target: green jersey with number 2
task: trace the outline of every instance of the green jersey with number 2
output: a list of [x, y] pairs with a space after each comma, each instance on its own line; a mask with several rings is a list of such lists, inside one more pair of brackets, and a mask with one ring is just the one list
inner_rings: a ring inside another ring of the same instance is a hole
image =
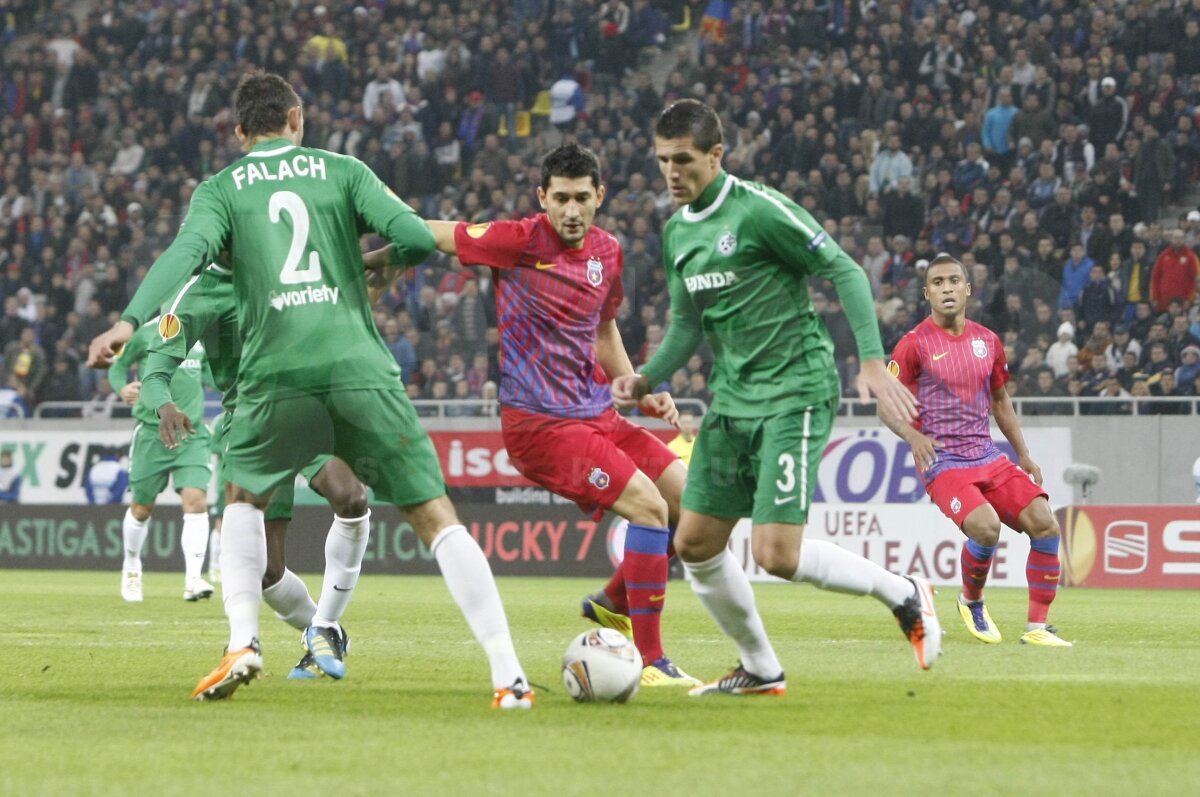
[[261, 400], [332, 390], [394, 388], [400, 384], [398, 367], [376, 329], [368, 302], [359, 239], [365, 232], [376, 231], [393, 243], [393, 263], [418, 264], [433, 251], [433, 237], [425, 223], [359, 160], [321, 150], [299, 147], [282, 138], [259, 143], [245, 157], [198, 186], [180, 233], [152, 269], [122, 318], [135, 322], [153, 300], [226, 251], [230, 254], [243, 347], [237, 387], [241, 396]]

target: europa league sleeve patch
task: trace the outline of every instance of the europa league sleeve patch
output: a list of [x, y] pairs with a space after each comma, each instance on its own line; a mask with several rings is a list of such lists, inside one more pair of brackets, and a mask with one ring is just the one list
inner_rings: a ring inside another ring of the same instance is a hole
[[158, 332], [161, 338], [165, 342], [171, 340], [178, 336], [182, 330], [182, 325], [180, 319], [174, 313], [168, 313], [161, 316], [158, 326]]
[[899, 365], [897, 361], [893, 359], [888, 362], [887, 368], [888, 372], [894, 377], [898, 378], [900, 373], [900, 369]]
[[487, 231], [491, 225], [490, 223], [481, 223], [468, 226], [466, 229], [466, 233], [470, 238], [477, 239], [482, 237]]

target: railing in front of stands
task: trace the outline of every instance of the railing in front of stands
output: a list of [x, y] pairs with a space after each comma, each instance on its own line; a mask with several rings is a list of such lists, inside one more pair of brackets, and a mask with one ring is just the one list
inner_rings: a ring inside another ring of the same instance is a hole
[[[1088, 415], [1123, 416], [1158, 415], [1185, 415], [1200, 414], [1200, 397], [1012, 397], [1019, 416], [1065, 416]], [[42, 419], [105, 419], [130, 417], [130, 408], [115, 398], [104, 401], [74, 402], [42, 402], [35, 409], [32, 417]], [[413, 400], [418, 416], [426, 418], [480, 418], [499, 417], [500, 406], [495, 400], [462, 399], [424, 400]], [[838, 413], [842, 416], [862, 417], [875, 415], [875, 402], [862, 403], [855, 398], [842, 398]], [[700, 399], [676, 399], [677, 407], [703, 415], [708, 406]], [[210, 417], [220, 411], [219, 402], [206, 402], [206, 416]]]

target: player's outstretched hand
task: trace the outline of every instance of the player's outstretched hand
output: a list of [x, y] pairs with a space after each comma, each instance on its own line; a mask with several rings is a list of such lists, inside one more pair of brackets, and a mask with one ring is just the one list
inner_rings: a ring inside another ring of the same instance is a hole
[[860, 372], [856, 380], [856, 385], [861, 401], [865, 403], [873, 395], [884, 411], [888, 413], [889, 417], [909, 423], [918, 417], [918, 404], [910, 390], [906, 387], [888, 371], [881, 360], [867, 360], [862, 363]]
[[158, 409], [158, 415], [160, 420], [159, 429], [159, 436], [165, 447], [170, 450], [176, 449], [180, 443], [187, 439], [189, 434], [194, 434], [195, 430], [190, 418], [173, 403], [169, 402]]
[[937, 449], [944, 448], [944, 443], [924, 435], [915, 432], [908, 441], [912, 450], [915, 464], [919, 472], [923, 473], [937, 461]]
[[649, 389], [646, 378], [640, 374], [632, 374], [616, 377], [612, 383], [612, 397], [619, 407], [623, 403], [634, 404], [638, 402], [648, 393]]
[[643, 397], [638, 405], [642, 413], [647, 416], [661, 419], [669, 423], [677, 429], [680, 428], [679, 419], [679, 412], [670, 394], [664, 391], [659, 393], [649, 394]]
[[87, 361], [87, 366], [91, 368], [106, 368], [110, 367], [123, 346], [132, 336], [135, 328], [128, 322], [123, 320], [117, 322], [111, 329], [95, 337], [90, 343]]
[[1018, 466], [1031, 475], [1035, 483], [1039, 486], [1043, 484], [1043, 475], [1040, 466], [1027, 455], [1019, 457]]
[[140, 381], [134, 381], [128, 383], [119, 391], [119, 395], [123, 402], [130, 406], [135, 406], [140, 395], [140, 389], [141, 385]]

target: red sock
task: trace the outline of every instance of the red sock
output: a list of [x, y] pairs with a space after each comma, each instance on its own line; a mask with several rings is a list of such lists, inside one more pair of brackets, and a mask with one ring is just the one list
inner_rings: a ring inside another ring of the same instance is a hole
[[980, 600], [989, 575], [994, 547], [983, 549], [988, 552], [986, 558], [978, 555], [972, 551], [973, 545], [969, 542], [962, 547], [960, 560], [963, 597], [972, 602]]
[[626, 593], [625, 576], [624, 572], [625, 566], [623, 561], [617, 568], [603, 590], [617, 613], [628, 614], [629, 608]]
[[635, 644], [642, 656], [644, 665], [663, 657], [660, 627], [661, 613], [665, 600], [668, 566], [667, 549], [668, 533], [666, 529], [630, 524], [626, 534], [624, 559], [622, 565], [626, 575], [625, 587]]
[[1057, 553], [1047, 553], [1030, 548], [1026, 566], [1026, 574], [1029, 591], [1028, 623], [1045, 623], [1049, 608], [1055, 597], [1060, 577], [1060, 563]]

